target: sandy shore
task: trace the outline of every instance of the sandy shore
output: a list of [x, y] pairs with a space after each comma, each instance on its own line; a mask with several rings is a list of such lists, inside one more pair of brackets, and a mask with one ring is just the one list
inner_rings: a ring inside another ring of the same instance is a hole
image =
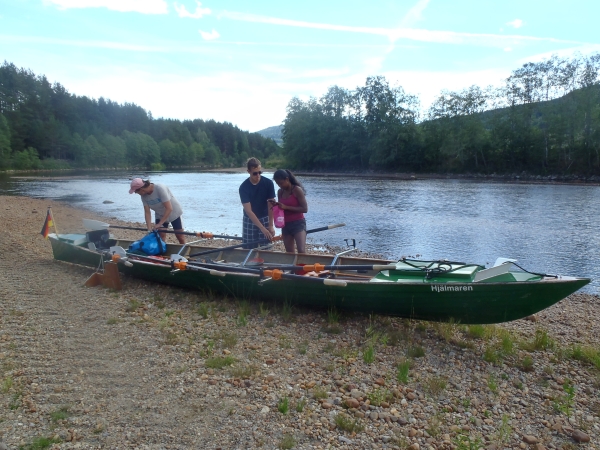
[[127, 224], [47, 200], [0, 196], [4, 228], [0, 241], [0, 449], [37, 448], [241, 449], [254, 448], [337, 448], [452, 449], [501, 448], [574, 449], [581, 441], [586, 449], [600, 449], [600, 344], [598, 334], [600, 297], [577, 293], [530, 319], [496, 326], [478, 327], [411, 321], [380, 316], [367, 317], [241, 302], [125, 278], [122, 292], [82, 286], [93, 270], [53, 261], [49, 243], [40, 236], [47, 206], [52, 206], [59, 232], [83, 232], [82, 217], [123, 225]]

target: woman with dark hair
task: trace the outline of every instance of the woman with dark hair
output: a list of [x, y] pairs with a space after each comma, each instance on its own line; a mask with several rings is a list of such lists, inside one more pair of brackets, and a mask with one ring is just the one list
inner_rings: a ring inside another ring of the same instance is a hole
[[285, 246], [286, 252], [295, 253], [294, 243], [296, 245], [298, 253], [306, 253], [306, 222], [304, 216], [308, 209], [305, 193], [303, 186], [289, 170], [279, 169], [273, 174], [273, 179], [279, 187], [277, 195], [279, 201], [271, 200], [271, 208], [276, 205], [284, 211], [285, 224], [282, 230], [283, 241]]
[[[140, 178], [135, 178], [131, 181], [129, 193], [131, 194], [135, 193], [140, 195], [144, 208], [145, 220], [148, 231], [157, 230], [162, 239], [166, 241], [166, 235], [163, 231], [167, 229], [171, 223], [174, 231], [183, 232], [182, 219], [181, 221], [182, 207], [166, 185], [152, 183], [148, 180], [143, 180]], [[183, 234], [176, 234], [176, 237], [180, 244], [185, 244], [185, 238]], [[152, 224], [151, 210], [155, 211], [155, 223]]]

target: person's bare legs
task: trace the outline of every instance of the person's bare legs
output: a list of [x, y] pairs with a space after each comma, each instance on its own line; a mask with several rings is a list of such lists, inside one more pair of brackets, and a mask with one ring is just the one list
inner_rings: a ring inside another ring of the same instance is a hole
[[294, 236], [285, 234], [287, 235], [283, 235], [283, 241], [285, 248], [286, 252], [293, 253], [295, 253], [294, 240]]
[[161, 230], [166, 230], [166, 228], [159, 228], [159, 230], [158, 230], [160, 238], [166, 243], [167, 235], [166, 233]]
[[293, 237], [295, 241], [297, 249], [298, 249], [298, 253], [306, 253], [306, 231], [301, 231], [297, 233], [293, 236]]
[[[180, 234], [175, 234], [176, 237], [179, 243], [183, 245], [186, 243], [185, 236], [186, 235]], [[185, 230], [181, 229], [178, 229], [173, 231], [182, 232]]]

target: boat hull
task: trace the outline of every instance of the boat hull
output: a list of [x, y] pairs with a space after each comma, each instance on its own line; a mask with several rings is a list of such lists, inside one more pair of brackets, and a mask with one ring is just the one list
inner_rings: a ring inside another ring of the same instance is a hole
[[[589, 279], [572, 277], [544, 278], [540, 281], [501, 283], [468, 283], [434, 284], [421, 281], [397, 283], [393, 282], [380, 282], [374, 283], [362, 280], [348, 282], [346, 286], [331, 286], [315, 280], [286, 279], [278, 280], [262, 280], [257, 274], [227, 272], [225, 276], [211, 275], [209, 271], [185, 270], [173, 272], [170, 265], [136, 261], [130, 267], [120, 264], [118, 269], [128, 276], [186, 288], [217, 292], [242, 300], [252, 300], [276, 302], [288, 302], [292, 305], [323, 308], [333, 307], [343, 310], [390, 315], [419, 320], [436, 321], [453, 321], [465, 324], [488, 324], [505, 322], [520, 319], [536, 313], [558, 302], [587, 284]], [[102, 257], [98, 253], [60, 241], [50, 236], [55, 259], [95, 267], [99, 266]]]

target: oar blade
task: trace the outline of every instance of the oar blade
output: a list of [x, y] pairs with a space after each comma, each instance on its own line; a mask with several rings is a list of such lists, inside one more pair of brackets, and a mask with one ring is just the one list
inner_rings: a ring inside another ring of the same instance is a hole
[[87, 219], [83, 218], [83, 225], [85, 229], [92, 231], [107, 229], [110, 227], [110, 224], [102, 222], [97, 220]]

